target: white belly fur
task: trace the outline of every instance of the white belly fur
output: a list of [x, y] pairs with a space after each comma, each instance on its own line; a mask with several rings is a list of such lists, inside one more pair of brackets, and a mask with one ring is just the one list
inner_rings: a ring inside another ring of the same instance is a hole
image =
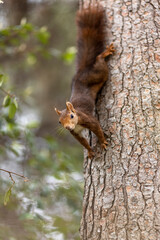
[[74, 128], [74, 132], [80, 134], [84, 129], [85, 128], [80, 125], [76, 125], [75, 130]]

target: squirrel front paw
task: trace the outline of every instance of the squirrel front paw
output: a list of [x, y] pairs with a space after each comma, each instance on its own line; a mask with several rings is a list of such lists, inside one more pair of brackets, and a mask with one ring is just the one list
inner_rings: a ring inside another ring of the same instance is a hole
[[110, 56], [111, 55], [115, 52], [115, 49], [113, 43], [111, 43], [109, 47], [108, 45], [106, 48], [106, 52], [107, 50]]
[[110, 46], [106, 46], [105, 56], [106, 54], [105, 58], [106, 57], [113, 54], [115, 51], [113, 43], [111, 43]]
[[106, 140], [101, 144], [102, 149], [105, 149], [106, 151], [108, 143]]
[[107, 44], [106, 49], [106, 50], [99, 55], [97, 56], [97, 60], [104, 59], [105, 59], [109, 56], [113, 54], [115, 51], [115, 49], [113, 43], [111, 43], [109, 47]]
[[112, 55], [115, 51], [113, 43], [111, 43], [110, 46], [106, 46], [106, 50], [101, 54], [103, 54], [102, 57], [105, 58], [108, 56]]
[[92, 151], [88, 151], [88, 158], [92, 159], [95, 155], [96, 154]]

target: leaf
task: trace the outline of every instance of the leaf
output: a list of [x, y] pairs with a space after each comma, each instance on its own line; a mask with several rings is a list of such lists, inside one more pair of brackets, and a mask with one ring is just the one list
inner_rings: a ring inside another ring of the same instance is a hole
[[40, 42], [45, 45], [46, 44], [47, 44], [50, 37], [50, 33], [47, 31], [46, 27], [42, 27], [38, 33], [37, 32], [37, 37]]
[[62, 54], [62, 58], [66, 63], [70, 63], [74, 60], [76, 52], [76, 48], [74, 47], [70, 47], [68, 48], [67, 48], [66, 52]]
[[14, 182], [9, 189], [5, 194], [4, 199], [4, 205], [6, 206], [8, 202], [10, 199], [12, 188], [14, 184]]
[[15, 104], [16, 103], [12, 102], [9, 107], [9, 118], [12, 119], [14, 118], [15, 114], [17, 109]]
[[3, 107], [8, 107], [10, 105], [11, 101], [11, 99], [9, 95], [5, 96], [5, 97], [3, 101]]
[[2, 74], [0, 74], [0, 87], [1, 87], [4, 81], [4, 77], [3, 79], [4, 75]]
[[23, 25], [23, 28], [27, 30], [28, 31], [32, 31], [33, 29], [33, 25], [31, 23], [27, 23]]
[[16, 109], [18, 109], [18, 103], [16, 99], [14, 99], [13, 101], [14, 105], [15, 103]]

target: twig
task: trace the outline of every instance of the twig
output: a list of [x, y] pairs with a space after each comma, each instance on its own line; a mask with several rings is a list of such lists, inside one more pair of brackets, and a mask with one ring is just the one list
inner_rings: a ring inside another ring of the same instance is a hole
[[16, 97], [15, 96], [14, 94], [11, 94], [1, 87], [0, 86], [0, 90], [6, 94], [7, 95], [11, 97], [12, 98]]
[[22, 175], [18, 174], [14, 172], [13, 172], [3, 169], [0, 168], [0, 170], [8, 173], [13, 183], [15, 183], [14, 178], [13, 180], [12, 174], [18, 176], [22, 178], [24, 178], [25, 183], [27, 181], [29, 181], [28, 178]]
[[13, 178], [11, 173], [9, 173], [9, 175], [13, 183], [14, 185], [15, 183], [15, 182]]

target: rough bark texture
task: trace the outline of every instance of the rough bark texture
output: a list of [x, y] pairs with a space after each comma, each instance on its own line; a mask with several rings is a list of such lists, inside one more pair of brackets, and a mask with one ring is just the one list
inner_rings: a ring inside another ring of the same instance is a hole
[[106, 8], [108, 22], [107, 26], [108, 36], [108, 43], [113, 41], [116, 47], [116, 54], [111, 59], [109, 63], [110, 71], [110, 79], [99, 96], [97, 104], [97, 116], [106, 135], [110, 140], [110, 144], [107, 150], [102, 152], [94, 135], [89, 134], [89, 138], [92, 144], [96, 149], [96, 157], [92, 160], [86, 158], [84, 164], [84, 179], [85, 183], [83, 209], [80, 233], [83, 240], [109, 240], [113, 239], [122, 240], [160, 240], [160, 130], [160, 8], [160, 2], [157, 0], [107, 0], [104, 1]]

